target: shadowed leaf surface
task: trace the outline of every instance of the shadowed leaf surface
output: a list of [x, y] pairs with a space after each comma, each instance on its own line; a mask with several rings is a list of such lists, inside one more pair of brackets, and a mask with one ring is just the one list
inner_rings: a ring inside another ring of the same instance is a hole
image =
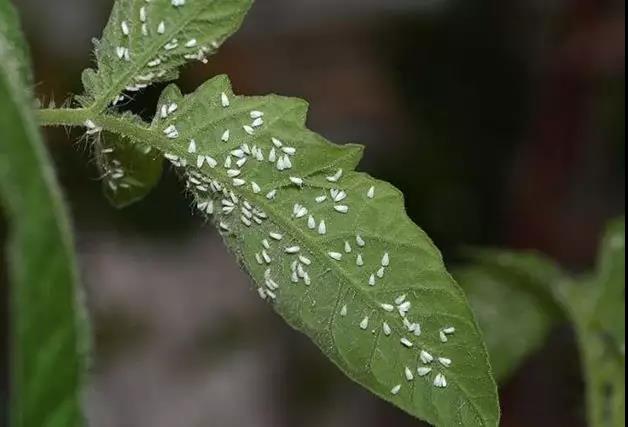
[[[509, 271], [505, 268], [496, 268], [480, 264], [459, 269], [454, 272], [454, 276], [461, 285], [466, 293], [483, 333], [489, 352], [493, 373], [498, 381], [504, 382], [515, 372], [528, 356], [534, 353], [543, 345], [552, 325], [558, 316], [554, 307], [548, 307], [544, 300], [534, 292], [534, 286], [529, 283], [530, 279], [523, 276], [517, 271]], [[546, 283], [547, 293], [551, 293], [551, 283]]]
[[106, 197], [115, 208], [124, 208], [144, 198], [158, 183], [161, 177], [163, 161], [162, 157], [153, 155], [150, 145], [133, 144], [129, 141], [125, 141], [120, 135], [103, 132], [99, 136], [95, 145], [96, 159], [100, 169], [103, 181], [103, 191]]

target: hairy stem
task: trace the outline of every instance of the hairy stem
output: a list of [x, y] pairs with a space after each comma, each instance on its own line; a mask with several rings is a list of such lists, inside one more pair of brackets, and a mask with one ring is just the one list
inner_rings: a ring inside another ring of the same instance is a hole
[[144, 123], [138, 120], [134, 120], [130, 117], [103, 113], [95, 113], [89, 109], [76, 108], [78, 109], [42, 109], [38, 111], [39, 123], [43, 126], [67, 126], [86, 127], [86, 120], [91, 120], [95, 125], [105, 131], [116, 134], [129, 139], [135, 142], [147, 142], [151, 141], [158, 148], [163, 148], [167, 147], [167, 140], [152, 130]]
[[42, 109], [38, 111], [38, 115], [39, 121], [42, 126], [84, 126], [85, 121], [91, 118], [90, 110], [84, 109], [71, 109], [62, 108], [58, 109]]

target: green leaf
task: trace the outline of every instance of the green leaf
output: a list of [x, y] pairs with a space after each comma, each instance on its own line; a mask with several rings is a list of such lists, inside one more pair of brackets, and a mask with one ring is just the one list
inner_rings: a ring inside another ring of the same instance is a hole
[[78, 426], [83, 422], [80, 408], [82, 375], [85, 367], [86, 327], [77, 296], [75, 262], [66, 211], [31, 110], [32, 97], [25, 85], [23, 41], [16, 39], [19, 35], [14, 13], [6, 14], [10, 9], [7, 0], [0, 0], [0, 122], [0, 199], [10, 225], [8, 270], [10, 283], [11, 326], [10, 335], [11, 354], [10, 403], [11, 423], [12, 427], [57, 427]]
[[588, 417], [591, 427], [623, 427], [625, 423], [625, 354], [622, 350], [618, 351], [614, 341], [609, 338], [609, 331], [595, 327], [596, 321], [586, 314], [591, 312], [591, 301], [595, 299], [595, 292], [591, 292], [592, 288], [591, 283], [573, 285], [572, 294], [566, 299], [575, 327], [581, 353], [581, 359], [587, 386]]
[[602, 244], [597, 273], [591, 278], [574, 283], [569, 283], [562, 287], [563, 302], [575, 326], [581, 352], [582, 362], [587, 384], [588, 416], [591, 427], [623, 427], [625, 423], [625, 241], [625, 229], [624, 220], [620, 219], [611, 224]]
[[[551, 283], [536, 283], [527, 275], [516, 269], [479, 264], [462, 268], [455, 272], [454, 276], [465, 291], [482, 330], [489, 352], [493, 373], [499, 382], [505, 382], [531, 354], [535, 353], [543, 345], [558, 314], [554, 306], [548, 305], [546, 300], [536, 292], [536, 288], [545, 287], [547, 294], [551, 293]], [[512, 260], [516, 254], [509, 254]]]
[[308, 335], [334, 363], [355, 381], [413, 415], [437, 425], [496, 426], [499, 418], [496, 387], [492, 378], [483, 341], [464, 295], [446, 270], [439, 252], [424, 233], [406, 217], [401, 192], [388, 184], [353, 170], [361, 158], [362, 148], [354, 145], [337, 146], [305, 128], [307, 105], [303, 101], [275, 96], [259, 97], [234, 96], [227, 78], [222, 76], [205, 83], [193, 94], [183, 97], [174, 85], [165, 90], [159, 102], [158, 113], [164, 106], [174, 112], [153, 122], [151, 138], [142, 138], [158, 149], [184, 174], [188, 190], [194, 195], [196, 208], [204, 215], [213, 213], [224, 240], [250, 274], [258, 292], [292, 326]]
[[[587, 383], [588, 416], [591, 427], [613, 427], [625, 425], [625, 240], [625, 227], [623, 218], [613, 222], [609, 227], [601, 247], [597, 271], [593, 276], [576, 282], [566, 276], [551, 261], [532, 253], [527, 254], [489, 250], [475, 250], [469, 255], [484, 268], [489, 267], [505, 273], [510, 272], [528, 280], [526, 288], [542, 301], [544, 306], [555, 312], [559, 309], [574, 325], [578, 339], [584, 373]], [[493, 347], [489, 331], [487, 338], [489, 349]], [[517, 311], [511, 309], [511, 318], [516, 315]], [[483, 326], [482, 314], [478, 313]], [[547, 291], [551, 287], [551, 297]], [[551, 304], [550, 297], [556, 302]]]
[[180, 5], [174, 0], [116, 0], [102, 39], [95, 46], [97, 70], [88, 69], [82, 74], [86, 95], [78, 99], [82, 104], [96, 112], [104, 110], [107, 106], [121, 101], [124, 93], [131, 94], [153, 83], [176, 79], [179, 67], [190, 61], [204, 61], [207, 56], [214, 53], [225, 40], [238, 29], [253, 0], [179, 0]]
[[3, 54], [13, 57], [11, 66], [18, 70], [16, 78], [22, 79], [22, 85], [26, 87], [32, 84], [33, 78], [28, 49], [28, 47], [22, 35], [19, 17], [9, 0], [0, 0], [0, 31], [5, 39], [5, 44], [3, 48], [11, 51]]
[[96, 157], [103, 179], [103, 192], [112, 205], [118, 208], [123, 208], [144, 198], [158, 183], [162, 173], [163, 161], [161, 155], [154, 154], [150, 145], [134, 144], [115, 134], [103, 132], [96, 141], [95, 148]]
[[598, 270], [597, 283], [601, 290], [595, 306], [594, 318], [599, 328], [607, 332], [614, 341], [618, 351], [624, 352], [625, 346], [625, 222], [622, 218], [612, 222], [609, 226], [604, 239], [600, 253], [600, 260], [598, 264]]
[[565, 274], [556, 263], [543, 254], [533, 251], [515, 251], [487, 248], [473, 248], [466, 251], [468, 258], [477, 264], [516, 278], [517, 282], [525, 286], [527, 291], [534, 293], [546, 306], [551, 306], [553, 311], [557, 312], [562, 309], [556, 298], [557, 284], [565, 278]]

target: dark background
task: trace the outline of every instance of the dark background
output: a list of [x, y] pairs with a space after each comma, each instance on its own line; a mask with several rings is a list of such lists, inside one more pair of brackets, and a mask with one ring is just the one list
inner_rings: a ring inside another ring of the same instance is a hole
[[[604, 222], [625, 210], [625, 25], [623, 1], [579, 0], [258, 0], [243, 27], [206, 66], [187, 67], [179, 84], [188, 92], [216, 73], [229, 73], [237, 92], [247, 94], [277, 93], [305, 98], [311, 102], [310, 127], [336, 142], [360, 142], [368, 147], [361, 168], [398, 186], [406, 195], [408, 214], [437, 242], [450, 266], [462, 262], [459, 249], [468, 244], [539, 249], [558, 260], [575, 273], [591, 268]], [[85, 145], [75, 142], [80, 135], [59, 129], [45, 133], [72, 211], [82, 274], [95, 329], [95, 351], [87, 404], [92, 427], [292, 427], [415, 426], [421, 424], [347, 380], [306, 338], [287, 328], [268, 306], [260, 303], [233, 258], [226, 253], [215, 232], [193, 215], [171, 170], [167, 172], [157, 190], [141, 203], [123, 211], [112, 210], [101, 195], [97, 172]], [[91, 37], [98, 37], [111, 9], [112, 0], [16, 0], [31, 45], [38, 84], [35, 89], [41, 101], [62, 104], [73, 93], [80, 93], [80, 71], [91, 63]], [[532, 357], [502, 389], [503, 426], [584, 426], [583, 388], [573, 336], [567, 326], [556, 328], [543, 351]], [[159, 87], [140, 95], [133, 109], [149, 119], [159, 93]]]

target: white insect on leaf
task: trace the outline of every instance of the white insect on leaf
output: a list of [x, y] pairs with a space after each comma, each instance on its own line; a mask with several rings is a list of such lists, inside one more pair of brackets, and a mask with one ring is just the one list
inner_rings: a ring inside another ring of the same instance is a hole
[[359, 325], [362, 330], [366, 330], [368, 327], [369, 321], [369, 317], [367, 316], [363, 318], [363, 319], [360, 323], [360, 325]]
[[417, 368], [417, 372], [420, 377], [423, 377], [431, 373], [432, 372], [432, 368], [430, 367], [423, 367], [425, 366]]
[[388, 312], [393, 312], [394, 310], [394, 306], [390, 304], [383, 303], [382, 305], [381, 303], [381, 308]]
[[398, 395], [401, 389], [401, 385], [399, 384], [393, 387], [390, 392], [393, 395]]
[[333, 259], [337, 261], [339, 261], [341, 260], [343, 256], [341, 253], [337, 252], [328, 252], [328, 256]]
[[325, 220], [321, 220], [318, 227], [318, 234], [323, 235], [325, 235], [327, 231], [326, 223]]
[[383, 322], [382, 328], [385, 335], [385, 336], [389, 336], [392, 334], [392, 330], [387, 322]]
[[376, 282], [375, 275], [372, 274], [369, 276], [368, 283], [371, 286], [375, 286]]
[[407, 380], [410, 381], [414, 380], [414, 374], [410, 368], [406, 367], [404, 369], [404, 374]]
[[451, 359], [443, 357], [439, 357], [438, 359], [439, 363], [445, 367], [450, 367], [452, 363]]
[[193, 139], [191, 140], [190, 140], [188, 148], [188, 153], [196, 153], [197, 151], [197, 145], [195, 140]]
[[446, 378], [443, 374], [439, 373], [440, 374], [437, 374], [434, 380], [433, 384], [435, 387], [444, 388], [448, 386]]
[[414, 344], [408, 339], [404, 337], [400, 339], [400, 341], [403, 346], [410, 348], [414, 346]]

